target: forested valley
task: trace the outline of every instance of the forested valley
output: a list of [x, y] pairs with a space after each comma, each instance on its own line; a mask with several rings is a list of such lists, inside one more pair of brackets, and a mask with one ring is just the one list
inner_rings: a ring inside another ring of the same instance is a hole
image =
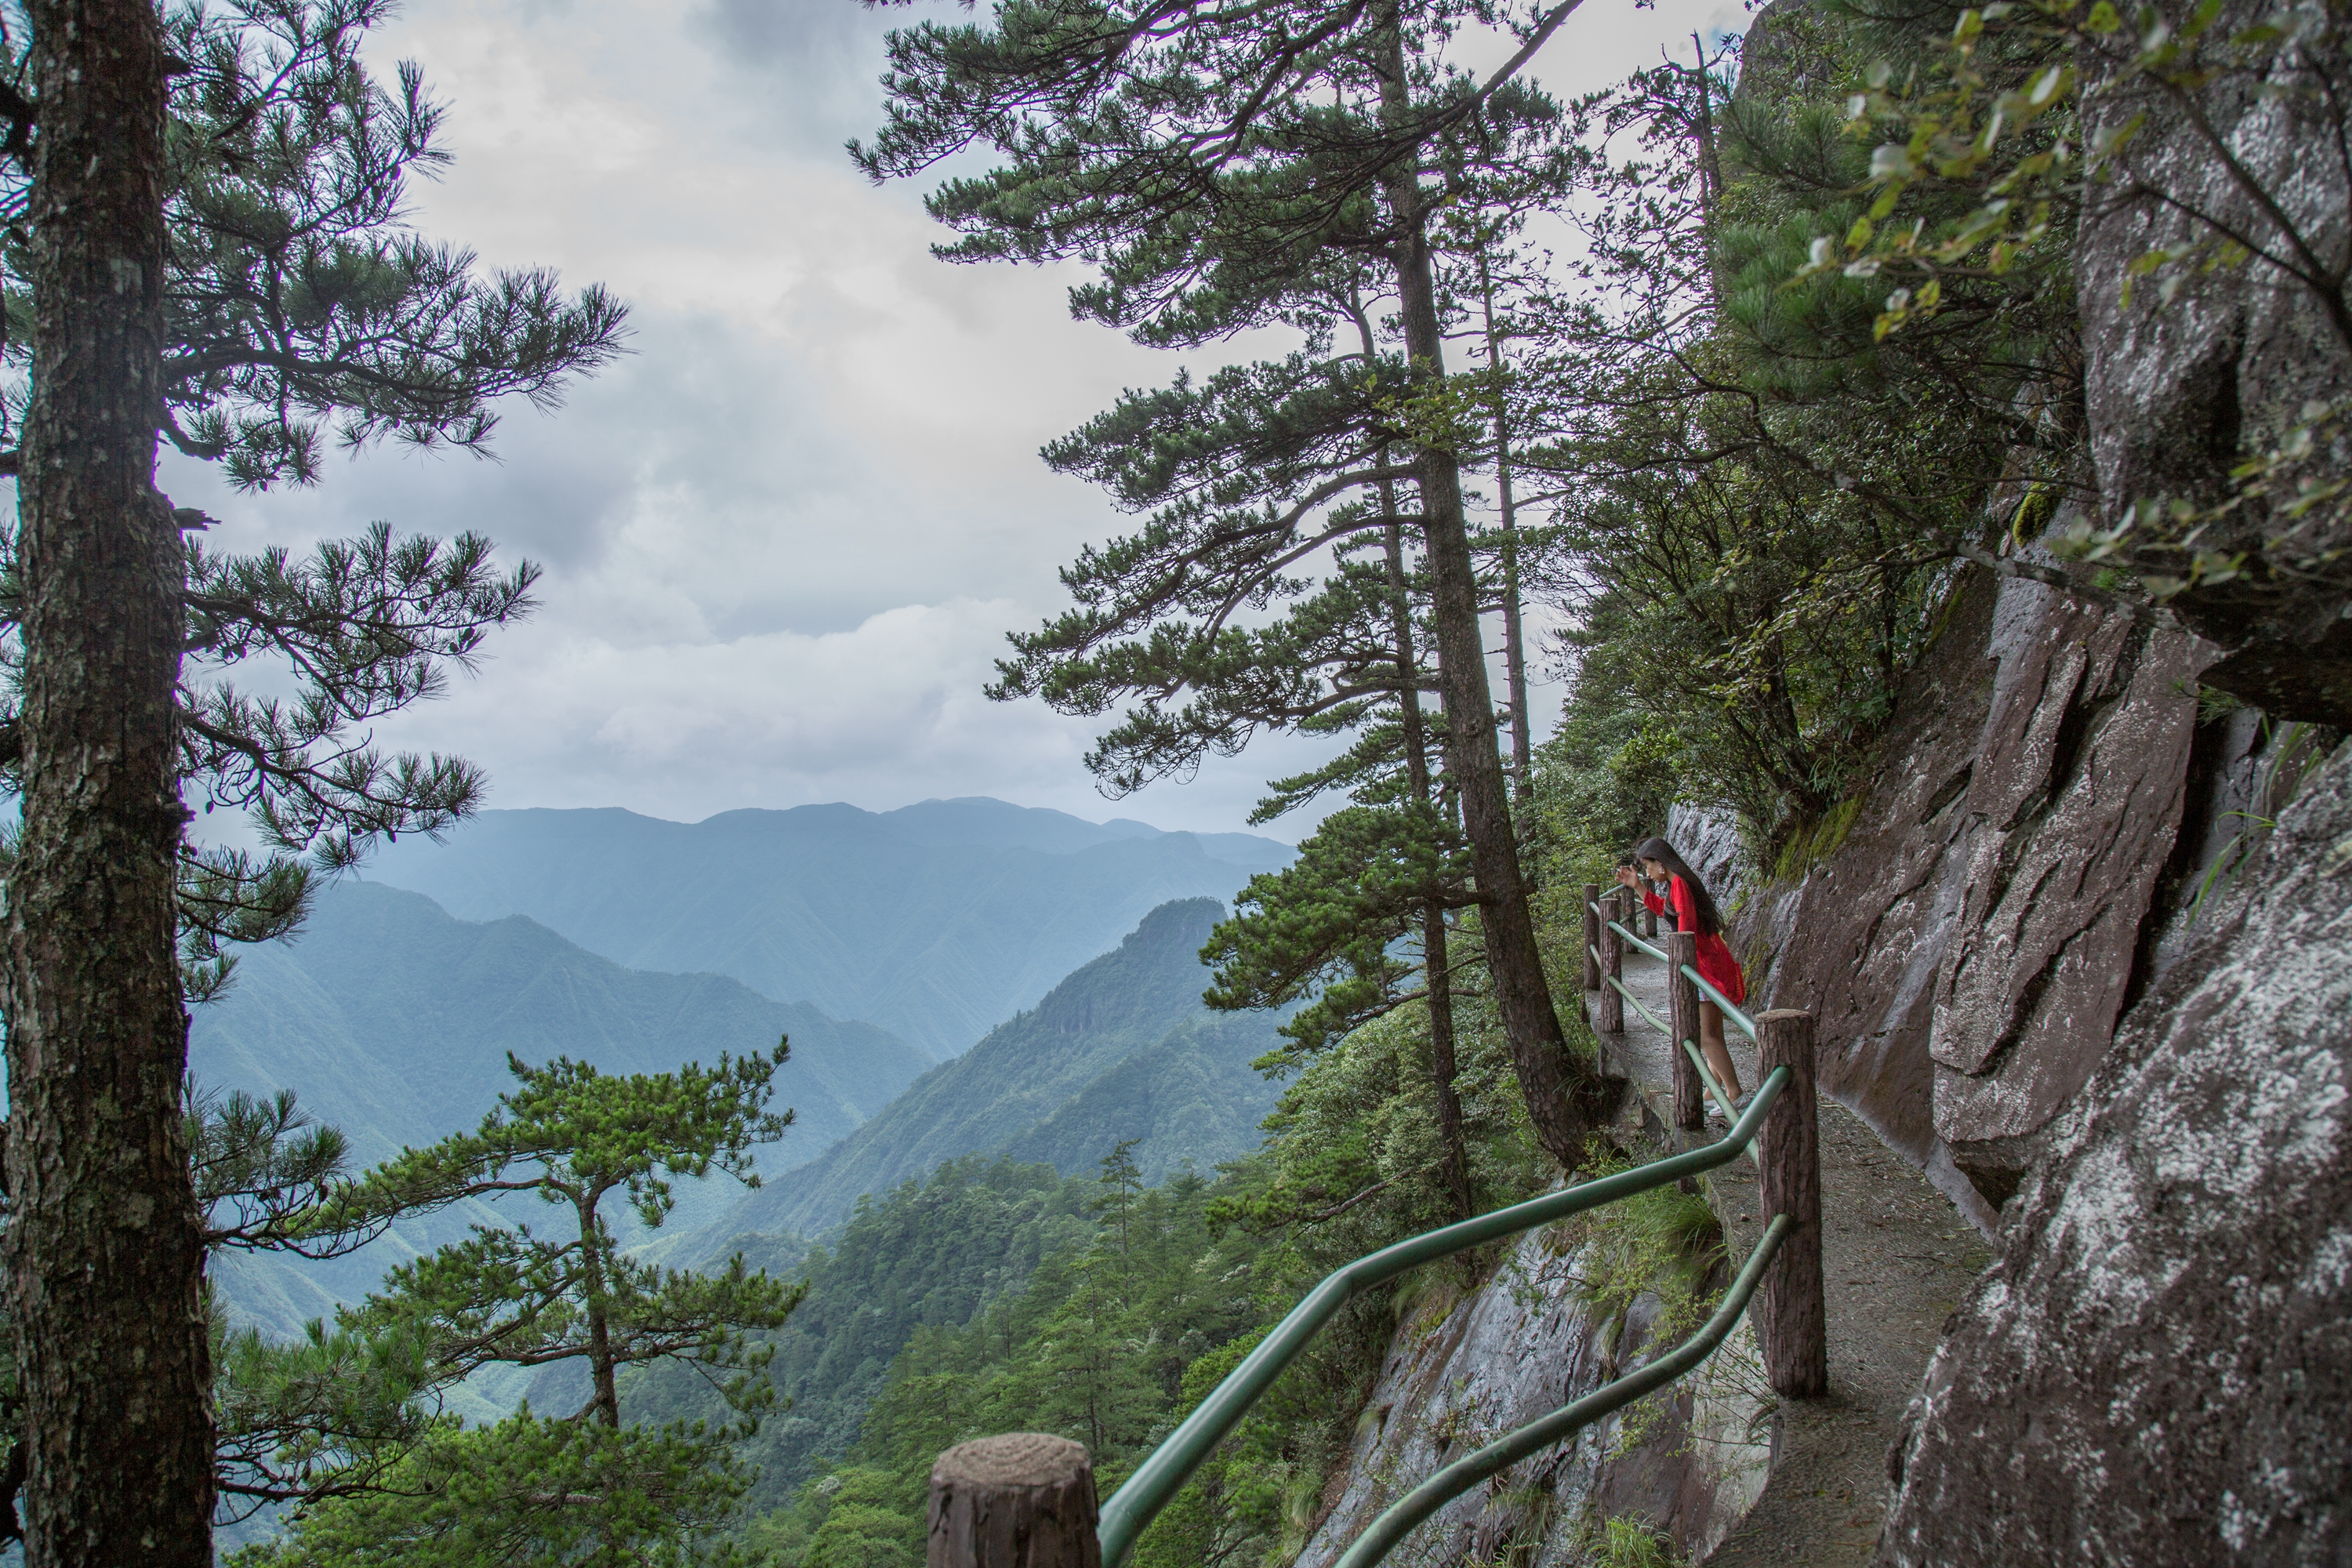
[[[31, 0], [5, 31], [5, 468], [20, 492], [0, 549], [7, 1094], [0, 1529], [29, 1564], [912, 1566], [925, 1561], [931, 1463], [969, 1438], [1030, 1430], [1083, 1443], [1106, 1498], [1319, 1278], [1377, 1247], [1647, 1158], [1622, 1131], [1628, 1079], [1588, 1020], [1587, 898], [1668, 826], [1707, 868], [1756, 1003], [1822, 1018], [1824, 1089], [2001, 1251], [1939, 1329], [1935, 1390], [1901, 1432], [1877, 1562], [2056, 1561], [2095, 1534], [2118, 1561], [2332, 1561], [2352, 1454], [2313, 1412], [2341, 1403], [2345, 1062], [2341, 909], [2352, 706], [2352, 11], [2340, 0], [1772, 2], [1599, 92], [1555, 97], [1538, 73], [1587, 19], [1577, 0], [1175, 5], [1027, 0], [899, 18], [856, 173], [920, 191], [945, 265], [1062, 268], [1070, 311], [1168, 366], [1042, 448], [1108, 521], [1060, 565], [1060, 611], [1009, 636], [986, 697], [1084, 721], [1099, 792], [1135, 800], [1278, 742], [1321, 759], [1267, 785], [1244, 834], [1178, 835], [972, 800], [656, 823], [621, 812], [484, 814], [485, 772], [455, 753], [379, 746], [539, 605], [539, 565], [389, 523], [302, 552], [214, 548], [219, 521], [156, 489], [159, 443], [243, 497], [322, 485], [331, 449], [488, 453], [516, 399], [549, 411], [628, 350], [623, 302], [420, 231], [415, 194], [451, 156], [423, 68], [378, 59], [391, 0]], [[1136, 1565], [1293, 1564], [1339, 1506], [1385, 1368], [1462, 1302], [1530, 1290], [1487, 1246], [1359, 1295], [1141, 1532]], [[1724, 1217], [1696, 1182], [1565, 1224], [1577, 1298], [1625, 1321], [1695, 1324], [1726, 1289]], [[1504, 1541], [1478, 1563], [1664, 1564], [1675, 1537], [1595, 1503], [1572, 1535]], [[2217, 1420], [2231, 1381], [2299, 1392], [2229, 1439], [2164, 1436], [2175, 1406]], [[2093, 1471], [2125, 1410], [2156, 1518]], [[2035, 1457], [1985, 1482], [1966, 1423]], [[2141, 1380], [2158, 1342], [2209, 1388]]]

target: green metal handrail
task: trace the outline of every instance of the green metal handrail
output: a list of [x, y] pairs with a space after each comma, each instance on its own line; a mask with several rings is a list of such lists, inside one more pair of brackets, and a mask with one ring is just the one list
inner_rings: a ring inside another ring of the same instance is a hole
[[1337, 1568], [1370, 1568], [1418, 1525], [1451, 1500], [1544, 1447], [1570, 1437], [1583, 1427], [1683, 1375], [1715, 1351], [1746, 1309], [1765, 1269], [1794, 1223], [1789, 1214], [1775, 1215], [1759, 1242], [1707, 1323], [1675, 1351], [1441, 1469], [1381, 1514], [1338, 1561]]
[[[1703, 1089], [1714, 1099], [1727, 1121], [1735, 1118], [1740, 1113], [1736, 1101], [1707, 1064], [1696, 1043], [1686, 1038], [1679, 1043], [1682, 1048], [1696, 1066]], [[1752, 1146], [1749, 1151], [1751, 1158], [1755, 1157]]]
[[1671, 962], [1667, 953], [1640, 938], [1620, 922], [1611, 920], [1599, 904], [1588, 901], [1588, 908], [1603, 921], [1608, 927], [1614, 930], [1633, 946], [1662, 962]]
[[1340, 1267], [1312, 1289], [1155, 1450], [1102, 1507], [1097, 1531], [1103, 1568], [1120, 1568], [1140, 1533], [1327, 1321], [1353, 1297], [1412, 1268], [1711, 1170], [1731, 1162], [1754, 1140], [1771, 1104], [1791, 1079], [1785, 1066], [1765, 1078], [1747, 1109], [1724, 1138], [1711, 1144], [1413, 1237]]
[[1753, 1041], [1758, 1039], [1758, 1031], [1751, 1018], [1723, 994], [1721, 991], [1700, 975], [1693, 965], [1685, 964], [1680, 966], [1682, 973], [1695, 982], [1699, 990], [1721, 1010], [1724, 1016]]
[[[1727, 1121], [1734, 1120], [1740, 1114], [1739, 1108], [1706, 1063], [1696, 1042], [1685, 1037], [1676, 1043], [1696, 1066], [1703, 1089], [1715, 1100]], [[1675, 1031], [1647, 1008], [1618, 978], [1604, 972], [1603, 981], [1617, 991], [1625, 1002], [1654, 1027], [1672, 1040]], [[1751, 1142], [1746, 1151], [1751, 1161], [1760, 1166], [1760, 1159]]]
[[[1752, 1040], [1758, 1039], [1758, 1032], [1752, 1019], [1737, 1005], [1729, 1001], [1719, 989], [1705, 979], [1691, 964], [1680, 965], [1682, 973], [1691, 978], [1705, 995]], [[1620, 923], [1608, 919], [1599, 904], [1588, 901], [1588, 908], [1633, 946], [1663, 962], [1672, 963], [1668, 954], [1636, 937]]]

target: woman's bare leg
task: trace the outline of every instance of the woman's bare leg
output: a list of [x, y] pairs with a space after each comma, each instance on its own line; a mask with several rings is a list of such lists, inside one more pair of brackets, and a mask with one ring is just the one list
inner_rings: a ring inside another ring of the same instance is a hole
[[1725, 1034], [1725, 1021], [1719, 1006], [1703, 998], [1699, 1005], [1702, 1051], [1713, 1074], [1735, 1101], [1740, 1094], [1738, 1071], [1728, 1052]]

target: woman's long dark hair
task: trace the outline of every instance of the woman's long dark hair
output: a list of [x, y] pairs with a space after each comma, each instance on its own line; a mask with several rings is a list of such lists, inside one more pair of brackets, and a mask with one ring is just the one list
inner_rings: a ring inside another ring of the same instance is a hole
[[1718, 935], [1724, 928], [1718, 909], [1702, 879], [1663, 837], [1653, 837], [1644, 841], [1634, 852], [1638, 859], [1656, 861], [1665, 866], [1671, 875], [1681, 879], [1690, 891], [1699, 925], [1698, 935]]

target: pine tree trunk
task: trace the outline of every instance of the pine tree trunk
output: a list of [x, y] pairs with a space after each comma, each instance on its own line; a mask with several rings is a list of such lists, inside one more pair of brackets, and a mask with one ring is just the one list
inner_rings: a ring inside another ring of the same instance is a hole
[[615, 1365], [610, 1337], [605, 1258], [597, 1244], [600, 1234], [595, 1215], [601, 1193], [576, 1202], [581, 1226], [585, 1277], [584, 1307], [587, 1320], [593, 1405], [599, 1420], [611, 1428], [620, 1426]]
[[[1447, 721], [1448, 776], [1456, 788], [1481, 899], [1480, 922], [1500, 1021], [1510, 1044], [1524, 1099], [1537, 1136], [1555, 1160], [1572, 1170], [1583, 1161], [1595, 1089], [1572, 1061], [1550, 996], [1518, 857], [1486, 671], [1475, 567], [1469, 548], [1456, 456], [1426, 446], [1416, 454], [1425, 542], [1433, 579], [1432, 599]], [[1381, 179], [1396, 236], [1393, 254], [1406, 348], [1416, 380], [1443, 375], [1443, 342], [1432, 260], [1426, 238], [1426, 207], [1412, 158], [1393, 163]], [[1401, 119], [1408, 107], [1402, 34], [1393, 0], [1385, 5], [1388, 58], [1381, 62], [1384, 118]]]
[[[1446, 1184], [1459, 1216], [1470, 1216], [1472, 1201], [1462, 1107], [1456, 1085], [1458, 1070], [1444, 907], [1433, 897], [1422, 907], [1423, 965], [1431, 1028], [1432, 1069]], [[1391, 595], [1391, 628], [1400, 678], [1399, 700], [1409, 781], [1416, 802], [1427, 809], [1432, 804], [1426, 742], [1418, 692], [1418, 662], [1413, 637], [1400, 525], [1391, 520], [1385, 529], [1386, 563]], [[1392, 520], [1397, 516], [1392, 484], [1385, 479], [1380, 484], [1385, 514]], [[1381, 467], [1388, 467], [1385, 447]]]
[[31, 196], [32, 369], [18, 485], [24, 668], [22, 841], [9, 878], [0, 986], [8, 1064], [6, 1290], [21, 1382], [28, 1568], [210, 1568], [213, 1490], [208, 1342], [200, 1303], [202, 1231], [189, 1177], [181, 1103], [187, 1028], [174, 959], [173, 870], [185, 815], [176, 796], [175, 693], [182, 634], [180, 545], [168, 504], [152, 489], [162, 410], [164, 52], [153, 0], [31, 0], [32, 65], [40, 110]]
[[1503, 605], [1507, 698], [1511, 712], [1511, 775], [1515, 795], [1523, 803], [1530, 797], [1532, 786], [1531, 725], [1526, 675], [1522, 599], [1507, 411], [1505, 402], [1501, 340], [1494, 311], [1494, 292], [1488, 259], [1482, 245], [1477, 256], [1485, 328], [1496, 401], [1494, 420], [1496, 447], [1496, 463], [1504, 584]]

